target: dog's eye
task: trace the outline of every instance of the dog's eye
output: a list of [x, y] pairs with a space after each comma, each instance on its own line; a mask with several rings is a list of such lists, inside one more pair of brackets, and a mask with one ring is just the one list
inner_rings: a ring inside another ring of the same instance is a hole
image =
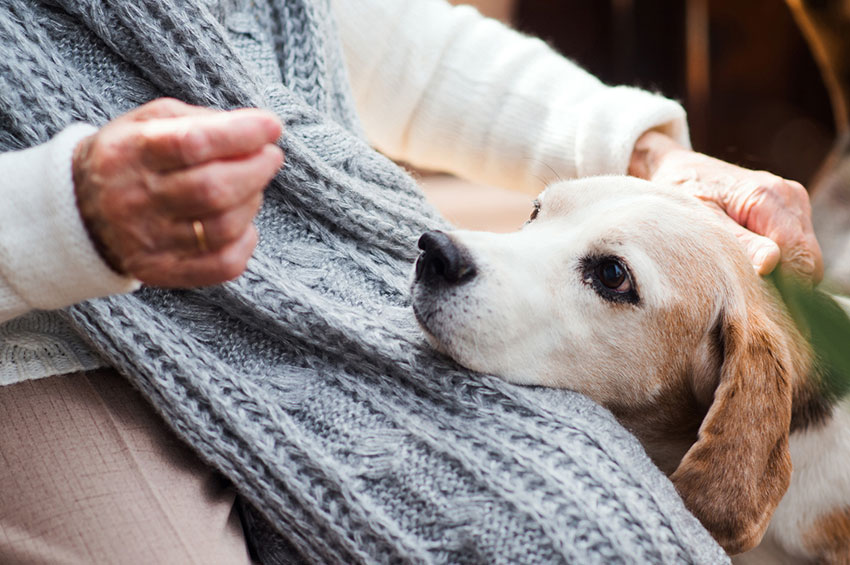
[[624, 302], [634, 304], [638, 303], [639, 299], [631, 273], [623, 260], [613, 256], [588, 256], [581, 261], [584, 282], [605, 300], [619, 303]]
[[596, 269], [596, 275], [601, 283], [607, 288], [620, 292], [628, 292], [631, 288], [631, 284], [625, 269], [619, 261], [613, 260], [605, 260], [598, 265]]

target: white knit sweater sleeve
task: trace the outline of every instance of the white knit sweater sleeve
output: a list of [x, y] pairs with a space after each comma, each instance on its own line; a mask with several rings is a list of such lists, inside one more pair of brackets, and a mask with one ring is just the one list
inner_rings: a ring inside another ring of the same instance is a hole
[[449, 171], [475, 181], [534, 192], [553, 179], [626, 172], [635, 141], [646, 130], [657, 128], [690, 147], [684, 110], [678, 103], [632, 87], [608, 87], [548, 47], [544, 42], [520, 34], [466, 6], [453, 7], [443, 0], [333, 0], [334, 14], [339, 27], [358, 110], [370, 141], [385, 154], [420, 167]]
[[80, 140], [96, 130], [91, 125], [77, 124], [67, 128], [48, 142], [22, 151], [0, 153], [0, 323], [34, 309], [57, 309], [91, 298], [135, 290], [139, 285], [138, 281], [114, 273], [101, 259], [91, 242], [77, 209], [71, 173], [71, 160], [73, 149]]

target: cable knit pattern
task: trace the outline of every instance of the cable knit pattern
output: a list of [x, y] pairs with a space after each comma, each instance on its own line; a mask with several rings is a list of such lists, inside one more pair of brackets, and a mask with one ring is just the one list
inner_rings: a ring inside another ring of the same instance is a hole
[[[67, 318], [104, 358], [137, 385], [182, 438], [233, 481], [246, 501], [248, 533], [264, 563], [719, 563], [727, 557], [682, 505], [670, 483], [653, 467], [636, 441], [603, 409], [571, 392], [514, 387], [488, 376], [471, 374], [429, 350], [409, 312], [408, 279], [419, 233], [445, 224], [424, 201], [412, 179], [360, 139], [348, 92], [330, 90], [346, 83], [325, 1], [277, 0], [263, 2], [177, 2], [169, 0], [52, 0], [46, 8], [29, 0], [0, 0], [0, 102], [2, 150], [42, 143], [75, 119], [98, 125], [121, 112], [121, 84], [102, 85], [103, 71], [65, 62], [55, 26], [76, 22], [75, 34], [102, 49], [104, 65], [119, 55], [110, 72], [128, 65], [129, 98], [138, 94], [141, 79], [156, 93], [215, 107], [259, 106], [274, 110], [285, 122], [286, 165], [268, 189], [257, 223], [262, 238], [245, 274], [232, 283], [188, 292], [142, 288], [137, 293], [84, 302], [67, 310]], [[229, 29], [240, 27], [237, 10], [254, 10], [286, 18], [249, 32], [276, 55], [247, 61]], [[255, 71], [272, 60], [278, 61], [282, 83]]]

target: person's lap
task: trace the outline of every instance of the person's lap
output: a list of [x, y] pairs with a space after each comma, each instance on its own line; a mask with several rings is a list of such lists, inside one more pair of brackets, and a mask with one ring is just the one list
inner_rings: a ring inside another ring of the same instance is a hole
[[137, 392], [114, 371], [105, 370], [82, 374], [65, 375], [0, 387], [0, 563], [251, 563], [234, 504], [235, 495], [223, 478], [205, 464], [171, 432]]

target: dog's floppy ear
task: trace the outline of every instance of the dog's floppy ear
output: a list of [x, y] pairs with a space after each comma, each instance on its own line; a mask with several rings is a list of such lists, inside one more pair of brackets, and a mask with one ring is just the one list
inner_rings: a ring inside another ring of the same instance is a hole
[[790, 484], [791, 464], [788, 448], [792, 393], [790, 366], [779, 326], [767, 318], [763, 313], [750, 311], [736, 315], [720, 314], [716, 333], [723, 359], [713, 400], [699, 430], [698, 441], [690, 448], [671, 478], [687, 506], [728, 553], [737, 554], [752, 548], [759, 543], [780, 500]]

